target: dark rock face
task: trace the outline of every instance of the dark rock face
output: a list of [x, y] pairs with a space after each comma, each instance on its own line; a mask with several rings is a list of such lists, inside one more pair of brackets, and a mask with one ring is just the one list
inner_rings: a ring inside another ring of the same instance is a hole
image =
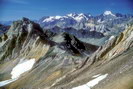
[[46, 29], [43, 31], [48, 31], [48, 30], [54, 33], [58, 33], [56, 34], [63, 33], [64, 32], [75, 36], [79, 38], [94, 38], [99, 39], [105, 37], [103, 33], [95, 31], [90, 31], [87, 29], [80, 29], [78, 30], [72, 27], [62, 28], [60, 28], [56, 26], [55, 27], [50, 29]]
[[63, 48], [68, 50], [70, 53], [80, 55], [78, 54], [82, 55], [81, 54], [83, 55], [88, 54], [88, 55], [92, 53], [98, 49], [98, 46], [93, 45], [82, 42], [75, 37], [75, 36], [67, 34], [68, 33], [63, 33], [64, 40], [65, 41], [61, 42], [60, 46], [62, 47], [63, 45]]
[[9, 26], [5, 26], [1, 24], [0, 25], [0, 35], [2, 35], [2, 34], [7, 32], [7, 30], [11, 27]]

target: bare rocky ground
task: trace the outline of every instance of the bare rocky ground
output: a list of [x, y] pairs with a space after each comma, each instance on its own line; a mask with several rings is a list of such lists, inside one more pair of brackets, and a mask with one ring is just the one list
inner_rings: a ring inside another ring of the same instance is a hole
[[108, 74], [107, 78], [106, 78], [103, 80], [98, 84], [91, 89], [133, 89], [133, 75], [132, 77], [133, 73], [133, 48], [131, 48], [131, 49], [125, 52], [121, 55], [111, 60], [104, 63], [102, 63], [98, 65], [97, 63], [92, 66], [92, 67], [88, 69], [86, 73], [83, 72], [79, 77], [74, 80], [77, 82], [79, 81], [79, 83], [74, 85], [76, 86], [81, 84], [81, 85], [87, 82], [91, 79], [92, 79], [92, 76], [99, 74]]

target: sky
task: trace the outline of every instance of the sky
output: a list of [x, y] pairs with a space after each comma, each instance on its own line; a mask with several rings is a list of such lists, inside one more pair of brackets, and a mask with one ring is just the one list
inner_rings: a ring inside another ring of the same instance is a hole
[[26, 17], [35, 20], [37, 20], [44, 16], [50, 16], [61, 15], [65, 15], [71, 13], [91, 13], [93, 15], [98, 15], [102, 13], [107, 10], [109, 10], [115, 13], [132, 14], [133, 12], [133, 0], [0, 0], [0, 21], [8, 21], [20, 19], [23, 17]]

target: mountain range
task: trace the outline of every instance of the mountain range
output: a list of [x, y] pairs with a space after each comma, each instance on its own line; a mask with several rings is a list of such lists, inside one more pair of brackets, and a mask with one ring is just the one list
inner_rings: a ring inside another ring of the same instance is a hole
[[[133, 85], [132, 86], [133, 76], [133, 56], [132, 58], [133, 50], [133, 24], [132, 22], [126, 25], [125, 29], [115, 36], [113, 35], [105, 40], [100, 40], [101, 42], [103, 41], [104, 44], [100, 46], [96, 45], [98, 44], [97, 38], [92, 38], [95, 44], [91, 44], [91, 43], [86, 41], [91, 38], [84, 38], [84, 40], [66, 32], [61, 32], [59, 33], [44, 29], [37, 23], [28, 19], [29, 18], [23, 18], [22, 20], [14, 21], [11, 26], [4, 34], [0, 36], [1, 41], [0, 42], [0, 88], [3, 89], [61, 89], [91, 89], [89, 88], [96, 89], [132, 89]], [[94, 34], [93, 32], [89, 35]], [[103, 36], [106, 37], [106, 35]], [[117, 30], [119, 29], [114, 29]]]
[[[69, 34], [72, 34], [76, 36], [81, 38], [86, 37], [90, 37], [87, 35], [81, 34], [82, 32], [86, 34], [91, 33], [91, 31], [94, 31], [97, 35], [97, 31], [98, 32], [104, 35], [116, 35], [121, 32], [128, 26], [125, 26], [129, 23], [133, 22], [133, 15], [129, 14], [125, 14], [115, 13], [115, 14], [110, 11], [105, 11], [104, 13], [96, 16], [90, 15], [92, 14], [87, 14], [81, 13], [79, 14], [75, 13], [71, 13], [64, 16], [45, 16], [38, 20], [33, 20], [36, 22], [40, 24], [44, 31], [45, 30], [50, 29], [52, 31], [56, 33], [63, 32], [69, 32]], [[0, 23], [4, 25], [12, 25], [10, 24], [14, 21], [1, 21]], [[117, 28], [117, 32], [116, 30]]]
[[[115, 13], [115, 14], [110, 11], [105, 11], [104, 13], [96, 16], [90, 15], [92, 14], [87, 14], [81, 13], [79, 14], [75, 13], [71, 13], [64, 16], [45, 16], [38, 20], [34, 20], [34, 22], [40, 24], [41, 28], [43, 28], [43, 31], [47, 31], [47, 30], [57, 34], [64, 32], [75, 36], [81, 40], [85, 42], [100, 46], [104, 44], [108, 38], [109, 39], [112, 36], [116, 36], [122, 32], [126, 29], [128, 24], [133, 22], [133, 15], [127, 14], [123, 15], [125, 14]], [[2, 26], [0, 29], [2, 30]], [[9, 22], [11, 22], [10, 20]], [[8, 23], [7, 21], [6, 23]], [[5, 24], [4, 26], [6, 26]]]
[[126, 29], [128, 24], [133, 22], [133, 15], [127, 14], [123, 15], [125, 14], [115, 13], [115, 14], [110, 11], [105, 11], [104, 13], [96, 16], [90, 15], [92, 14], [87, 14], [81, 13], [79, 14], [75, 13], [71, 13], [64, 16], [45, 16], [38, 21], [37, 21], [41, 26], [43, 29], [44, 30], [49, 30], [55, 33], [59, 33], [66, 32], [73, 35], [77, 37], [81, 40], [85, 42], [86, 42], [101, 46], [102, 45], [103, 45], [106, 40], [112, 36], [116, 36], [122, 32]]
[[79, 13], [81, 14], [74, 13], [68, 14], [64, 16], [45, 16], [38, 21], [39, 24], [45, 29], [50, 29], [56, 27], [56, 26], [60, 28], [67, 28], [71, 27], [78, 30], [82, 29], [91, 31], [95, 31], [105, 33], [111, 30], [112, 30], [116, 29], [113, 27], [117, 27], [119, 29], [126, 29], [123, 27], [127, 27], [125, 25], [131, 22], [133, 18], [133, 15], [125, 15], [118, 13], [114, 14], [110, 11], [105, 11], [103, 14], [95, 16], [93, 16], [89, 14]]

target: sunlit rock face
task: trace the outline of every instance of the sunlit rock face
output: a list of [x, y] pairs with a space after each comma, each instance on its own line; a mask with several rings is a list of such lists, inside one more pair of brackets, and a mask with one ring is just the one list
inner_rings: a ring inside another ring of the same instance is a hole
[[[0, 60], [2, 61], [6, 61], [11, 60], [15, 58], [18, 58], [18, 56], [22, 57], [33, 58], [39, 59], [40, 56], [43, 56], [45, 53], [45, 49], [46, 51], [49, 47], [48, 45], [44, 45], [44, 41], [40, 39], [44, 36], [45, 38], [45, 35], [43, 35], [43, 32], [38, 24], [33, 23], [35, 22], [29, 22], [31, 21], [25, 18], [23, 18], [23, 20], [15, 22], [13, 24], [9, 30], [5, 35], [6, 35], [6, 40], [2, 40], [1, 45], [1, 50], [2, 52], [0, 54], [1, 59]], [[39, 57], [37, 57], [38, 55]], [[36, 50], [37, 49], [39, 50]]]
[[[133, 26], [129, 24], [126, 30], [117, 36], [113, 36], [108, 40], [106, 40], [106, 43], [100, 47], [98, 46], [87, 43], [80, 40], [76, 37], [67, 33], [61, 33], [57, 34], [50, 31], [43, 31], [41, 27], [37, 24], [33, 22], [26, 18], [23, 18], [22, 20], [14, 22], [9, 30], [5, 35], [6, 39], [1, 41], [0, 46], [0, 87], [7, 89], [39, 89], [37, 88], [44, 89], [71, 89], [80, 86], [88, 84], [88, 88], [101, 89], [115, 89], [116, 86], [119, 89], [130, 89], [132, 87], [131, 81], [133, 81], [132, 75], [133, 75], [132, 68], [133, 70], [133, 61], [132, 57], [133, 49]], [[119, 81], [125, 81], [123, 82], [119, 84]], [[128, 83], [129, 87], [126, 87]]]
[[120, 54], [129, 49], [132, 48], [133, 44], [133, 27], [131, 24], [126, 30], [119, 34], [119, 36], [114, 37], [109, 40], [111, 41], [109, 41], [104, 45], [100, 48], [99, 49], [94, 55], [95, 55], [97, 59], [93, 58], [95, 60], [99, 59], [97, 60], [104, 59], [109, 60], [115, 57], [116, 56], [120, 55]]

